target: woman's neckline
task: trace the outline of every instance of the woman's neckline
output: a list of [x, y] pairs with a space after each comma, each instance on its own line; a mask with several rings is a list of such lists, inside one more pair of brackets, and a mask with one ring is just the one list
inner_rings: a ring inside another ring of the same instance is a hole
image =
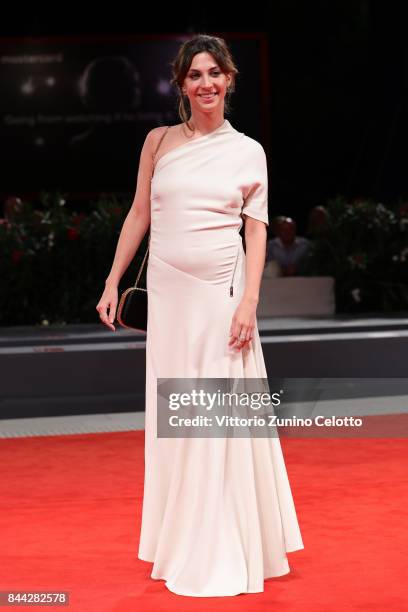
[[212, 131], [205, 134], [199, 136], [174, 147], [159, 157], [156, 163], [154, 168], [154, 172], [155, 172], [162, 159], [166, 158], [167, 156], [180, 149], [202, 140], [212, 137], [214, 135], [224, 128], [230, 128], [232, 127], [229, 121], [226, 118], [219, 127]]

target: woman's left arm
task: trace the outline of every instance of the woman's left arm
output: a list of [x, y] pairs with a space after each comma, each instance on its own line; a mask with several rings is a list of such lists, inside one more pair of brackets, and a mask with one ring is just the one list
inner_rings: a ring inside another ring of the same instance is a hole
[[234, 314], [231, 324], [229, 346], [233, 347], [239, 350], [249, 343], [252, 338], [256, 320], [256, 311], [259, 299], [259, 295], [262, 276], [265, 264], [265, 259], [267, 235], [266, 227], [264, 222], [245, 215], [245, 224], [246, 262], [246, 278], [245, 289], [240, 302]]

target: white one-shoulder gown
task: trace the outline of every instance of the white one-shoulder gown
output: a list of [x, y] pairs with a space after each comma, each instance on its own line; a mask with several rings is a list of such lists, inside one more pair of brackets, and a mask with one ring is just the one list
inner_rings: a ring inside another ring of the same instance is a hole
[[265, 153], [260, 143], [233, 128], [227, 119], [218, 129], [179, 146], [160, 157], [156, 165], [151, 185], [151, 216], [149, 260], [147, 265], [148, 317], [146, 357], [145, 473], [142, 519], [138, 558], [153, 563], [151, 578], [164, 580], [168, 589], [177, 594], [196, 597], [224, 596], [264, 591], [264, 578], [280, 576], [290, 571], [286, 553], [304, 548], [279, 438], [161, 438], [157, 437], [157, 378], [268, 378], [257, 326], [249, 347], [238, 352], [228, 347], [230, 324], [245, 287], [245, 254], [239, 232], [243, 222], [242, 213], [268, 224], [267, 199], [267, 167]]

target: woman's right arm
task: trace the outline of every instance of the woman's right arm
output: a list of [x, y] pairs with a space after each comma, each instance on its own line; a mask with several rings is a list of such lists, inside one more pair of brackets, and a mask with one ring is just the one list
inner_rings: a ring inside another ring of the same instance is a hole
[[151, 180], [153, 169], [153, 156], [162, 133], [165, 128], [159, 127], [151, 130], [147, 135], [140, 156], [135, 197], [121, 229], [112, 266], [105, 283], [105, 288], [101, 298], [96, 307], [99, 313], [101, 322], [108, 326], [111, 330], [116, 331], [113, 322], [115, 318], [118, 301], [118, 287], [120, 280], [133, 258], [150, 224], [150, 196]]

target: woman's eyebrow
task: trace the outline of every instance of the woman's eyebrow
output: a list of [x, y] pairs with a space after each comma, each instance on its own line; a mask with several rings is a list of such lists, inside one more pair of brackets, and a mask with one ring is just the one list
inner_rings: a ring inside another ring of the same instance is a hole
[[[208, 69], [210, 71], [214, 69], [219, 69], [219, 67], [217, 66], [212, 66], [212, 67]], [[198, 69], [190, 69], [190, 72], [200, 72], [200, 70]]]

